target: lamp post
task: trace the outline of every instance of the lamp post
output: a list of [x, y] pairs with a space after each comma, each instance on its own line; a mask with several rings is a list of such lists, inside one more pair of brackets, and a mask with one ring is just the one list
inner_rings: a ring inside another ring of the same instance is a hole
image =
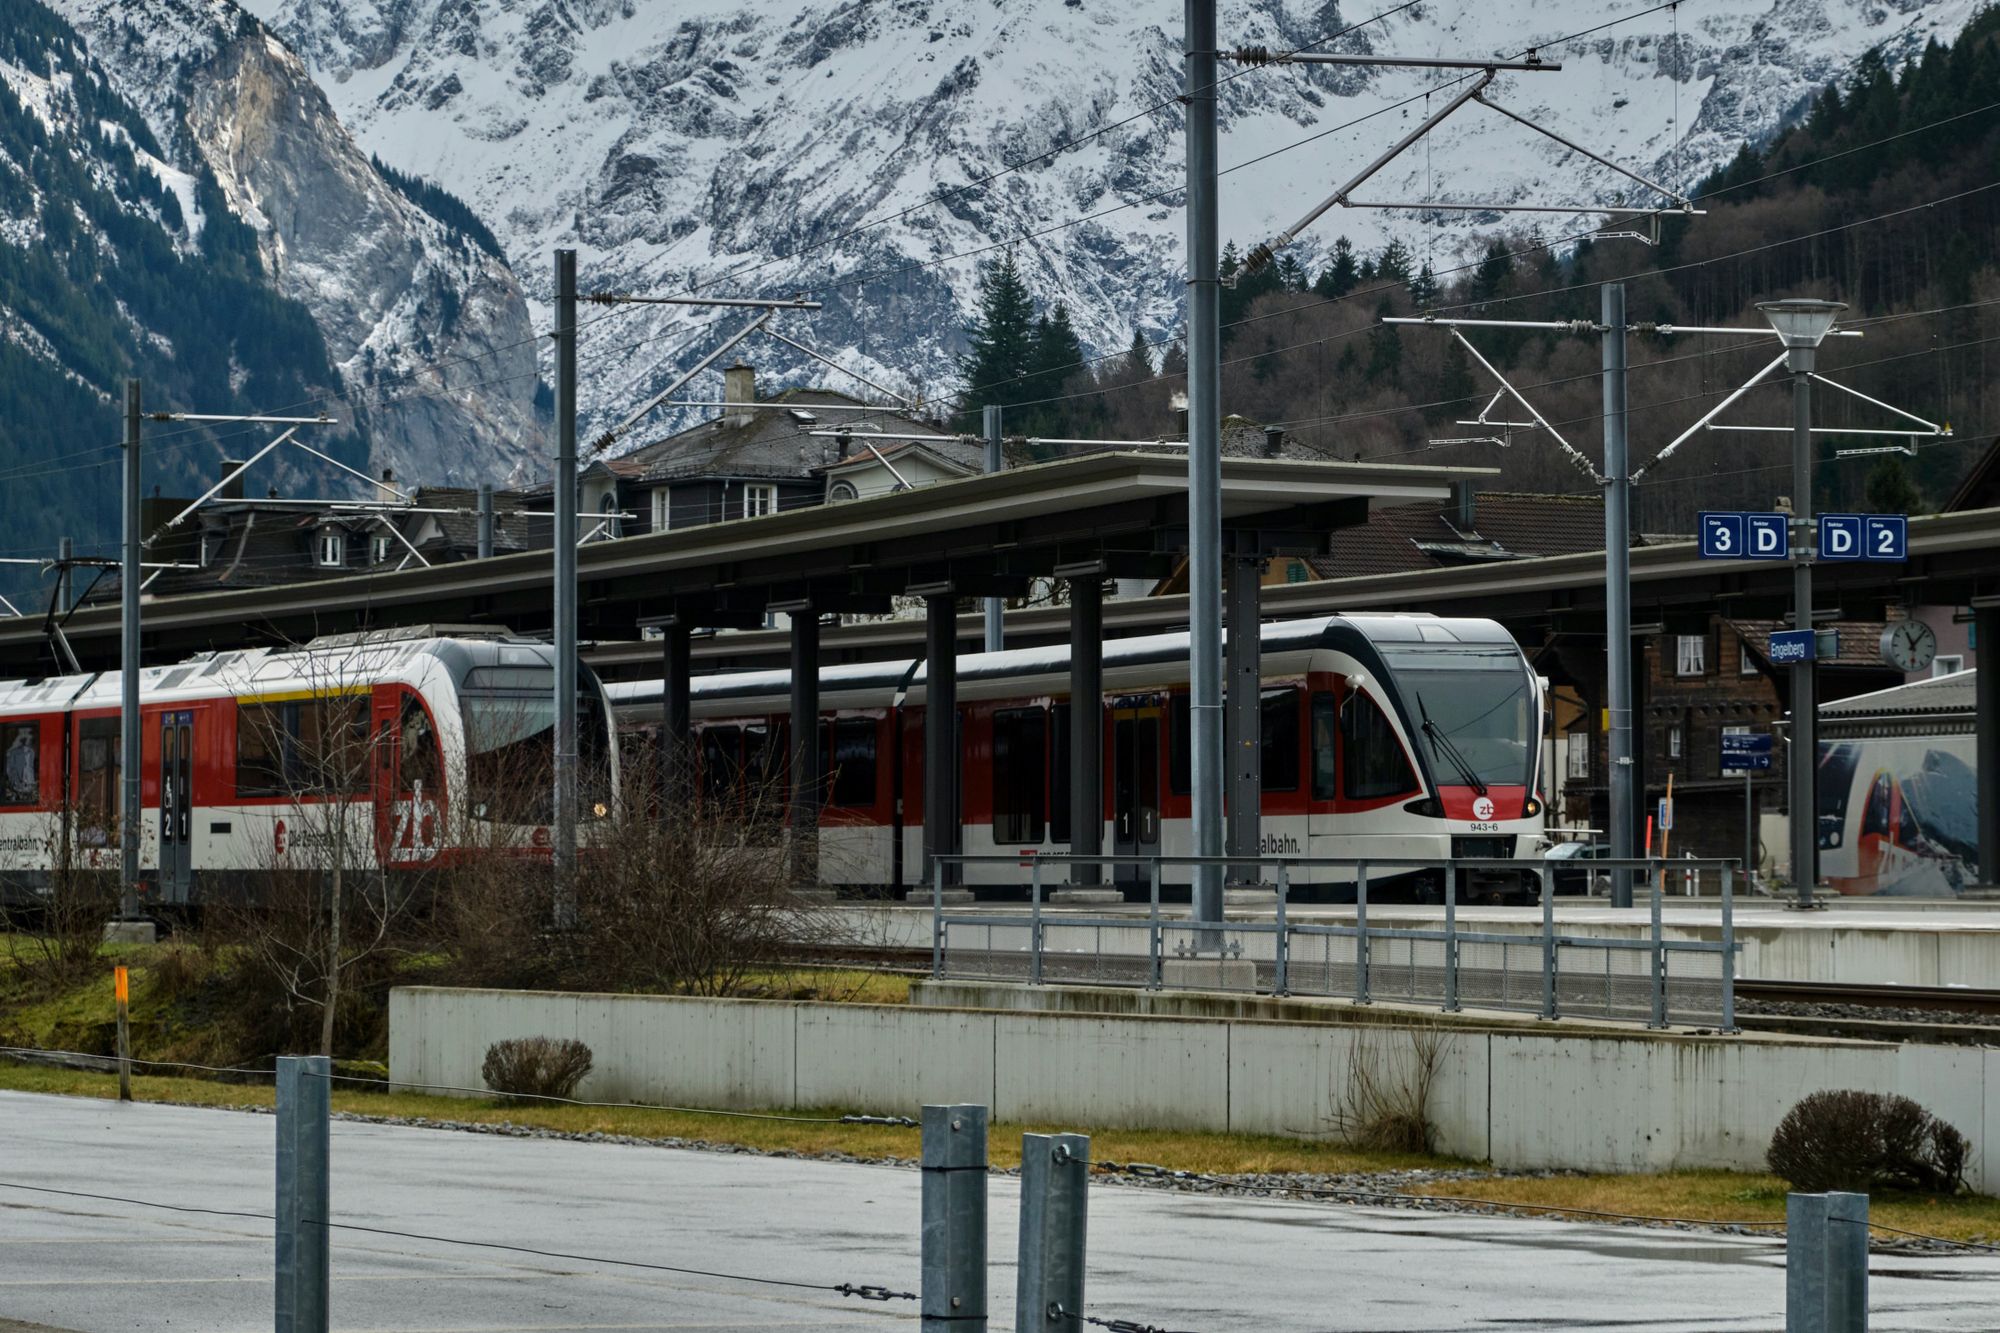
[[[1817, 348], [1846, 304], [1814, 299], [1791, 299], [1758, 304], [1784, 346], [1793, 384], [1793, 516], [1790, 549], [1794, 570], [1794, 629], [1812, 634], [1812, 569], [1814, 536], [1811, 383]], [[1788, 775], [1793, 876], [1799, 909], [1813, 909], [1817, 872], [1815, 640], [1805, 659], [1792, 663], [1792, 739]]]

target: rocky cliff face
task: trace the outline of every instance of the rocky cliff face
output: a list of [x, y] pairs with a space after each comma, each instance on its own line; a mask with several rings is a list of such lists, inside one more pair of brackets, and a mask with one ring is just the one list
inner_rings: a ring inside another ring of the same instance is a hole
[[54, 6], [83, 32], [103, 65], [185, 169], [211, 169], [231, 209], [255, 229], [265, 269], [280, 293], [304, 303], [320, 327], [350, 395], [335, 411], [366, 422], [375, 463], [406, 477], [453, 483], [527, 474], [546, 456], [546, 437], [535, 412], [536, 348], [527, 305], [509, 267], [409, 201], [373, 169], [295, 53], [228, 0], [61, 0]]

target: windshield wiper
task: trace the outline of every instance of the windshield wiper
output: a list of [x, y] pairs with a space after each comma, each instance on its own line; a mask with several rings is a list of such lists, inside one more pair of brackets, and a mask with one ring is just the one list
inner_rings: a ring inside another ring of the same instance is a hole
[[1415, 692], [1422, 718], [1422, 730], [1431, 741], [1434, 754], [1440, 754], [1450, 761], [1467, 784], [1473, 787], [1476, 793], [1483, 796], [1487, 794], [1487, 786], [1442, 729], [1429, 716], [1421, 692]]

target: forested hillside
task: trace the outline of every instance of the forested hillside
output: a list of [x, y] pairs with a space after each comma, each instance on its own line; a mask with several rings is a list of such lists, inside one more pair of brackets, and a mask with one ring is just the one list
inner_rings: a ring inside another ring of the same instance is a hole
[[[1497, 386], [1443, 330], [1382, 326], [1381, 315], [1422, 313], [1514, 320], [1596, 319], [1602, 281], [1625, 279], [1632, 321], [1766, 329], [1755, 302], [1791, 295], [1844, 300], [1865, 338], [1830, 341], [1820, 367], [1842, 383], [1954, 428], [1954, 438], [1922, 445], [1916, 458], [1837, 455], [1882, 438], [1825, 438], [1816, 496], [1821, 507], [1934, 506], [2000, 426], [2000, 395], [1990, 385], [2000, 314], [2000, 10], [1981, 16], [1951, 48], [1935, 45], [1895, 76], [1873, 55], [1817, 97], [1792, 129], [1743, 153], [1696, 191], [1705, 216], [1664, 219], [1656, 245], [1625, 239], [1568, 243], [1578, 220], [1552, 216], [1540, 230], [1497, 231], [1485, 254], [1469, 265], [1399, 245], [1368, 256], [1341, 242], [1325, 270], [1310, 274], [1288, 259], [1244, 275], [1232, 246], [1225, 257], [1223, 404], [1226, 410], [1287, 428], [1287, 449], [1306, 455], [1498, 466], [1512, 489], [1580, 490], [1591, 484], [1543, 432], [1465, 427]], [[1170, 429], [1169, 397], [1181, 388], [1179, 348], [1137, 348], [1063, 377], [1042, 368], [989, 380], [1014, 405], [1008, 419], [1053, 434], [1148, 438]], [[1775, 355], [1770, 338], [1633, 336], [1631, 347], [1632, 458], [1641, 464]], [[1705, 431], [1646, 476], [1637, 501], [1642, 527], [1686, 531], [1699, 508], [1761, 506], [1791, 489], [1783, 436]], [[1469, 333], [1478, 349], [1527, 393], [1546, 418], [1586, 455], [1601, 458], [1598, 337], [1488, 329]], [[1825, 388], [1816, 397], [1819, 423], [1867, 428], [1898, 424], [1880, 409]], [[1735, 424], [1788, 424], [1788, 389], [1775, 385], [1755, 390], [1718, 421]], [[1506, 443], [1437, 444], [1498, 433]], [[1008, 339], [982, 326], [982, 350]], [[1511, 405], [1494, 418], [1524, 419]]]
[[[0, 485], [6, 496], [5, 556], [51, 556], [61, 535], [73, 535], [84, 549], [110, 551], [117, 541], [119, 443], [125, 378], [141, 377], [148, 409], [238, 413], [315, 401], [341, 387], [320, 332], [304, 306], [276, 295], [263, 280], [255, 234], [227, 208], [212, 174], [188, 174], [170, 166], [142, 117], [116, 94], [74, 30], [35, 0], [0, 0]], [[173, 495], [215, 475], [221, 456], [256, 447], [239, 428], [230, 436], [186, 425], [150, 424], [145, 487]], [[315, 445], [354, 460], [366, 460], [366, 442], [350, 430], [316, 437]], [[0, 588], [14, 596], [44, 584], [18, 567], [0, 566]]]

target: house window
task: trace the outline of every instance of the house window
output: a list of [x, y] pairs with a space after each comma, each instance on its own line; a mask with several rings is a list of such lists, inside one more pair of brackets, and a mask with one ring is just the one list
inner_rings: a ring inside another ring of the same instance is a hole
[[1680, 760], [1683, 755], [1683, 727], [1675, 723], [1667, 728], [1667, 755], [1670, 760]]
[[319, 531], [316, 556], [318, 564], [323, 567], [339, 567], [345, 564], [345, 553], [344, 533], [337, 529], [327, 528]]
[[378, 535], [372, 538], [371, 546], [373, 563], [380, 564], [386, 562], [389, 557], [391, 548], [391, 539], [385, 535]]
[[1934, 678], [1956, 674], [1964, 669], [1964, 659], [1962, 655], [1954, 655], [1944, 656], [1934, 657], [1931, 674]]
[[656, 532], [667, 531], [671, 526], [671, 487], [661, 486], [651, 492], [651, 529]]
[[1744, 677], [1752, 677], [1758, 675], [1759, 671], [1749, 641], [1745, 639], [1739, 639], [1739, 674]]
[[618, 499], [614, 490], [606, 493], [600, 501], [600, 513], [602, 517], [600, 535], [605, 538], [616, 538], [622, 535]]
[[743, 489], [743, 518], [752, 518], [773, 513], [777, 510], [777, 487], [773, 484], [746, 484]]
[[1677, 665], [1676, 674], [1683, 677], [1704, 675], [1706, 671], [1705, 659], [1706, 635], [1678, 635], [1677, 640]]
[[1570, 732], [1567, 738], [1567, 778], [1574, 780], [1589, 780], [1591, 769], [1591, 761], [1594, 738], [1588, 731]]
[[225, 540], [226, 534], [216, 530], [204, 530], [200, 538], [198, 562], [203, 567], [209, 566]]
[[852, 482], [841, 480], [832, 484], [828, 491], [828, 503], [836, 503], [858, 499], [858, 490]]

